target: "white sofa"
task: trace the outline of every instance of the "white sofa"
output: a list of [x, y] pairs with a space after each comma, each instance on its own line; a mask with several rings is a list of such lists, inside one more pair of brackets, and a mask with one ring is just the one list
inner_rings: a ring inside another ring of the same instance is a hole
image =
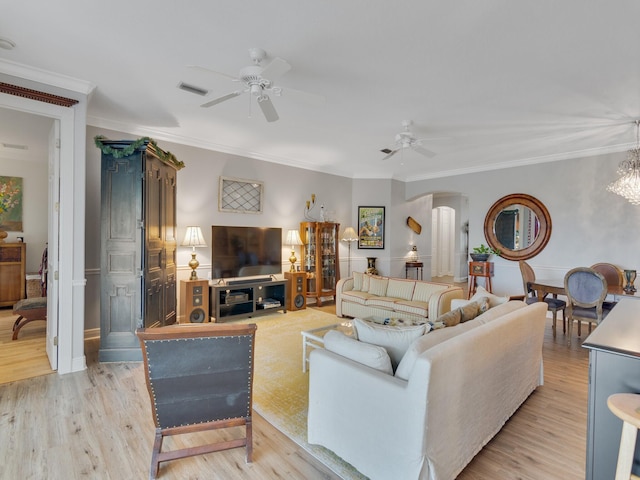
[[[421, 479], [438, 480], [453, 480], [537, 387], [542, 384], [542, 347], [547, 307], [543, 302], [527, 305], [521, 301], [511, 301], [494, 307], [472, 320], [450, 327], [434, 330], [412, 342], [393, 376], [325, 349], [311, 351], [308, 423], [308, 442], [326, 447], [373, 480]], [[407, 379], [398, 378], [402, 370]]]
[[346, 316], [356, 318], [378, 317], [383, 318], [400, 318], [418, 323], [425, 323], [429, 317], [435, 318], [450, 310], [451, 299], [462, 299], [464, 295], [463, 288], [443, 283], [375, 276], [354, 272], [353, 277], [345, 278], [338, 281], [336, 288], [336, 314], [340, 317]]

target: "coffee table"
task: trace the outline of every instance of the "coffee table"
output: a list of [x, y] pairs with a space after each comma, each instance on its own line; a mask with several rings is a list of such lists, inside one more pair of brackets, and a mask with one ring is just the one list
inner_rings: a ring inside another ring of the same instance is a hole
[[301, 332], [302, 338], [302, 371], [306, 373], [306, 367], [308, 362], [307, 347], [320, 348], [324, 348], [324, 335], [331, 330], [336, 330], [341, 332], [348, 336], [353, 337], [353, 323], [350, 319], [343, 322], [329, 325]]

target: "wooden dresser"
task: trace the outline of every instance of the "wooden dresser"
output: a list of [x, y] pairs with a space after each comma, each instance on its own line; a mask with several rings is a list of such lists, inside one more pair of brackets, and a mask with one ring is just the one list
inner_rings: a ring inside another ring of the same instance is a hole
[[20, 300], [25, 298], [25, 285], [26, 273], [25, 269], [26, 253], [26, 243], [0, 243], [0, 306], [11, 306]]

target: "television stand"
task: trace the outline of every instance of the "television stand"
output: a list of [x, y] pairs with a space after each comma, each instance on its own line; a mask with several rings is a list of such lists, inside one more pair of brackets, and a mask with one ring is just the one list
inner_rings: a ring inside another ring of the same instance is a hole
[[257, 280], [248, 280], [240, 284], [216, 285], [210, 286], [210, 312], [217, 322], [222, 322], [244, 318], [249, 318], [280, 311], [286, 314], [286, 304], [288, 280], [273, 280], [259, 279]]

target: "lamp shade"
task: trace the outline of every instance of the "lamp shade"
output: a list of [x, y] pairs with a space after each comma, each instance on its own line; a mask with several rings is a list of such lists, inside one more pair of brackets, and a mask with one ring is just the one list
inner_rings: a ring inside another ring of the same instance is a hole
[[184, 239], [181, 245], [184, 246], [189, 246], [194, 248], [199, 247], [208, 247], [205, 241], [200, 226], [187, 226], [186, 233]]
[[347, 227], [344, 231], [341, 239], [342, 241], [351, 242], [356, 241], [358, 240], [358, 236], [354, 228], [352, 227]]
[[292, 247], [298, 245], [298, 246], [303, 244], [298, 230], [288, 230], [285, 243], [287, 245], [291, 245]]

